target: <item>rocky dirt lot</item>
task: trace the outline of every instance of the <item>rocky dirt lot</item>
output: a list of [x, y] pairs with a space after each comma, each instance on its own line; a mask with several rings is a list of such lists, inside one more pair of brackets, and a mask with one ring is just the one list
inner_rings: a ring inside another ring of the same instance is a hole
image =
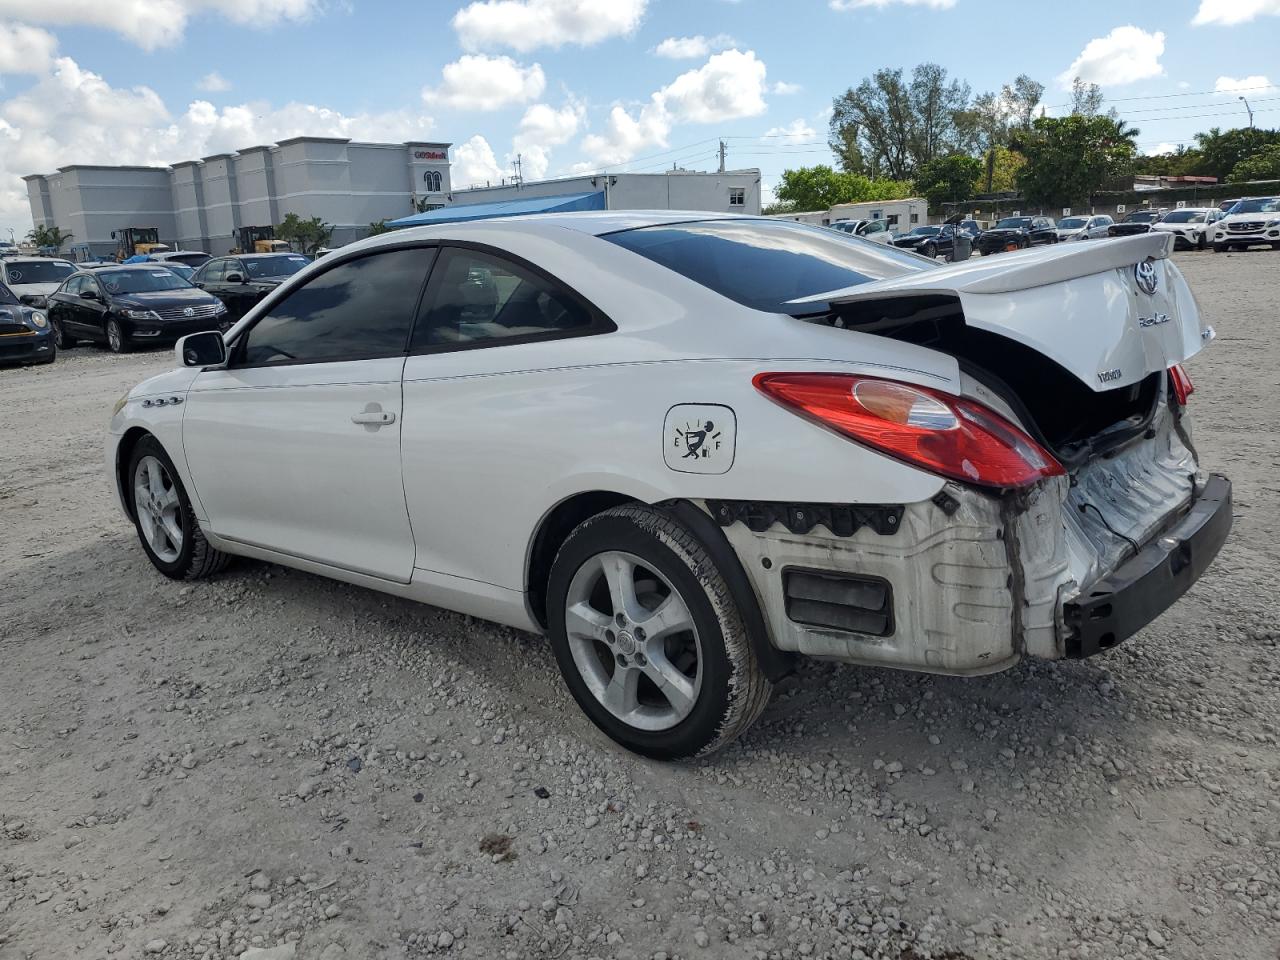
[[277, 567], [243, 562], [209, 582], [174, 584], [153, 572], [115, 503], [100, 461], [105, 421], [118, 394], [171, 362], [169, 350], [119, 358], [85, 345], [45, 368], [0, 371], [0, 899], [0, 958], [135, 957], [325, 960], [422, 957], [567, 958], [1275, 958], [1280, 944], [1280, 472], [1277, 317], [1280, 253], [1177, 255], [1220, 339], [1192, 364], [1196, 434], [1204, 464], [1233, 476], [1237, 527], [1217, 564], [1179, 605], [1115, 653], [1085, 662], [1030, 663], [1001, 675], [965, 681], [811, 662], [784, 684], [754, 731], [725, 752], [697, 765], [657, 765], [623, 753], [594, 731], [567, 696], [543, 639]]

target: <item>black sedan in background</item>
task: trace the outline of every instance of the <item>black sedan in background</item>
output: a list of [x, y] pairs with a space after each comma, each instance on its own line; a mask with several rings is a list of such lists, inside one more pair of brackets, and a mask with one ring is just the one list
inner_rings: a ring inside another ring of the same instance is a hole
[[227, 308], [229, 321], [237, 321], [272, 290], [307, 264], [309, 259], [299, 254], [247, 254], [231, 256], [211, 260], [198, 269], [192, 281], [198, 287], [217, 297]]
[[45, 311], [25, 304], [4, 284], [0, 282], [0, 364], [13, 363], [52, 363], [56, 357], [56, 347]]
[[49, 320], [59, 349], [67, 349], [83, 338], [106, 343], [114, 353], [122, 353], [144, 343], [170, 343], [189, 333], [222, 329], [228, 326], [226, 307], [214, 297], [196, 288], [164, 266], [144, 263], [86, 270], [73, 274], [49, 299]]
[[1112, 224], [1108, 229], [1108, 237], [1127, 236], [1150, 232], [1153, 224], [1160, 221], [1163, 215], [1159, 211], [1151, 210], [1142, 210], [1129, 213], [1122, 221]]
[[908, 249], [932, 259], [942, 253], [948, 261], [967, 260], [972, 252], [972, 239], [961, 223], [949, 221], [942, 225], [923, 225], [893, 239], [893, 245], [903, 249]]
[[1036, 245], [1057, 243], [1059, 239], [1054, 221], [1050, 218], [1042, 216], [1019, 216], [1004, 218], [998, 221], [995, 226], [981, 233], [978, 238], [975, 245], [979, 252], [985, 255], [1003, 251], [1023, 249]]

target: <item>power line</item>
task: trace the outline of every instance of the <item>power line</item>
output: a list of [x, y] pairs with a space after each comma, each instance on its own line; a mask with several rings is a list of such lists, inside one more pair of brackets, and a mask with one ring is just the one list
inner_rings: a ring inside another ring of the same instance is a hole
[[[1280, 84], [1266, 84], [1261, 86], [1245, 87], [1228, 90], [1191, 91], [1173, 94], [1157, 95], [1146, 95], [1124, 98], [1108, 98], [1106, 103], [1119, 103], [1150, 100], [1167, 99], [1195, 96], [1217, 95], [1222, 96], [1261, 90], [1280, 89]], [[1072, 102], [1053, 105], [1036, 105], [1051, 109], [1059, 109], [1073, 106]]]

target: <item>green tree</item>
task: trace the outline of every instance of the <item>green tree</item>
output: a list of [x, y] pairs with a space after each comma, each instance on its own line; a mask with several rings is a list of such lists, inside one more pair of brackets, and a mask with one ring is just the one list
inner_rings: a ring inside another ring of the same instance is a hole
[[1203, 154], [1196, 147], [1180, 146], [1170, 153], [1138, 156], [1134, 161], [1133, 170], [1135, 174], [1158, 176], [1177, 176], [1200, 175], [1204, 161]]
[[291, 212], [274, 231], [276, 238], [288, 241], [296, 251], [313, 257], [317, 250], [328, 242], [332, 235], [335, 226], [325, 223], [318, 216], [303, 220]]
[[1011, 192], [1017, 190], [1017, 175], [1026, 162], [1021, 154], [1005, 146], [996, 146], [983, 160], [983, 170], [975, 187], [975, 192], [988, 193]]
[[779, 184], [775, 190], [775, 195], [779, 203], [770, 208], [772, 212], [786, 212], [824, 210], [835, 204], [904, 198], [911, 195], [912, 185], [907, 182], [868, 178], [861, 174], [834, 170], [825, 164], [817, 166], [784, 171]]
[[917, 191], [929, 201], [930, 207], [937, 209], [945, 202], [954, 202], [968, 200], [973, 196], [975, 182], [982, 176], [983, 166], [979, 159], [963, 154], [956, 153], [941, 157], [934, 158], [921, 166], [916, 175], [915, 184]]
[[1027, 203], [1054, 206], [1084, 204], [1092, 193], [1111, 180], [1131, 172], [1136, 150], [1131, 140], [1118, 131], [1114, 119], [1107, 116], [1073, 114], [1062, 118], [1037, 117], [1030, 133], [1016, 140], [1016, 148], [1027, 160], [1018, 175], [1018, 184]]
[[1073, 79], [1072, 90], [1072, 115], [1091, 117], [1098, 115], [1105, 100], [1099, 84], [1086, 82], [1078, 76]]
[[385, 218], [379, 221], [370, 223], [367, 230], [367, 236], [372, 236], [390, 232], [393, 228], [389, 226]]
[[1258, 153], [1239, 161], [1227, 178], [1228, 182], [1238, 183], [1259, 180], [1280, 180], [1280, 143], [1273, 143], [1263, 147]]
[[1012, 188], [996, 186], [997, 151], [1005, 148], [1013, 137], [1030, 129], [1036, 107], [1042, 98], [1044, 86], [1023, 73], [1010, 84], [1005, 84], [999, 93], [987, 92], [975, 98], [970, 108], [962, 114], [960, 125], [969, 131], [968, 142], [983, 154], [984, 176], [976, 188], [979, 193]]
[[945, 68], [927, 62], [916, 67], [907, 81], [902, 69], [882, 69], [834, 99], [829, 131], [830, 144], [844, 171], [901, 181], [909, 180], [918, 167], [937, 157], [962, 149], [972, 137], [973, 124], [967, 121], [970, 88], [960, 80], [949, 80]]
[[1223, 131], [1215, 127], [1205, 133], [1197, 134], [1195, 139], [1203, 158], [1202, 169], [1203, 175], [1214, 176], [1221, 180], [1226, 179], [1240, 162], [1260, 152], [1265, 147], [1280, 142], [1280, 130], [1267, 130], [1251, 128], [1239, 128]]
[[46, 226], [42, 225], [34, 227], [25, 238], [38, 248], [44, 248], [49, 247], [59, 251], [63, 244], [73, 239], [73, 233], [65, 232], [56, 226]]

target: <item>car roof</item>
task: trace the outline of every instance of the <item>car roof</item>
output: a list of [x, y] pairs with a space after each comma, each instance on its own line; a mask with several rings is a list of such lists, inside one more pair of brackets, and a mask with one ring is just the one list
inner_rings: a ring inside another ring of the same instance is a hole
[[216, 259], [223, 259], [233, 257], [243, 259], [268, 258], [274, 258], [284, 256], [302, 256], [304, 255], [290, 251], [278, 251], [276, 252], [246, 253], [244, 254], [224, 254], [213, 258]]
[[20, 263], [66, 263], [71, 264], [71, 261], [58, 257], [45, 257], [29, 255], [21, 256], [5, 256], [2, 261], [7, 264]]
[[703, 211], [641, 210], [618, 210], [614, 211], [583, 211], [526, 215], [467, 221], [455, 221], [394, 230], [378, 236], [394, 238], [391, 242], [413, 239], [430, 239], [445, 235], [462, 236], [471, 231], [486, 232], [495, 225], [521, 233], [542, 234], [560, 229], [569, 229], [595, 236], [637, 228], [716, 220], [765, 220], [769, 222], [790, 222], [764, 217]]

